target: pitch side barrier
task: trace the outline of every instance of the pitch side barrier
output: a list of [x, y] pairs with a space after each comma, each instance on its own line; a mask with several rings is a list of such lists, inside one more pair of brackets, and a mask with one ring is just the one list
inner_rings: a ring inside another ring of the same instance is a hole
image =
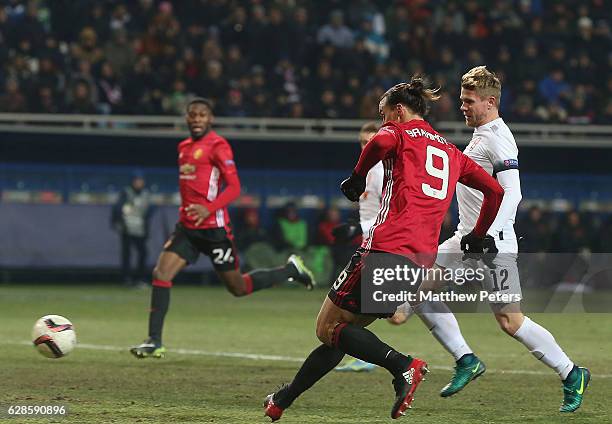
[[[154, 138], [181, 137], [187, 132], [183, 116], [84, 115], [76, 114], [21, 114], [1, 113], [0, 118], [0, 132], [11, 132], [119, 136]], [[355, 142], [357, 132], [366, 120], [303, 119], [281, 118], [250, 118], [216, 117], [215, 126], [218, 132], [229, 139], [261, 140], [267, 141]], [[612, 148], [612, 126], [590, 125], [535, 124], [510, 123], [509, 126], [522, 146], [561, 147], [589, 147]], [[436, 128], [452, 142], [460, 145], [467, 144], [473, 131], [462, 122], [451, 122], [444, 121], [436, 123]]]

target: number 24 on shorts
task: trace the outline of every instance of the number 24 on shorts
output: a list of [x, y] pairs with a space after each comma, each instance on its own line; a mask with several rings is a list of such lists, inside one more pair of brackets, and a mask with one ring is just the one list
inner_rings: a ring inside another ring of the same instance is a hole
[[212, 254], [214, 255], [213, 262], [216, 264], [233, 263], [234, 261], [234, 257], [232, 253], [232, 248], [229, 248], [225, 250], [221, 248], [216, 248], [212, 250]]

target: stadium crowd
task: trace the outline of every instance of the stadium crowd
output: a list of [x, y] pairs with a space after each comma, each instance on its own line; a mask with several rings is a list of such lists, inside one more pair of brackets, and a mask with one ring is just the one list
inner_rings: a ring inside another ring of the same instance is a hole
[[0, 6], [0, 112], [136, 114], [180, 114], [188, 97], [195, 93], [215, 99], [219, 115], [342, 118], [371, 118], [377, 115], [377, 100], [388, 87], [412, 74], [426, 72], [443, 88], [443, 98], [433, 112], [432, 120], [459, 120], [457, 93], [460, 75], [472, 66], [486, 64], [503, 79], [502, 114], [509, 122], [588, 123], [612, 124], [612, 38], [609, 0], [567, 1], [537, 0], [455, 1], [395, 0], [327, 1], [325, 7], [313, 0], [192, 0], [170, 1], [68, 0], [40, 1], [2, 0]]

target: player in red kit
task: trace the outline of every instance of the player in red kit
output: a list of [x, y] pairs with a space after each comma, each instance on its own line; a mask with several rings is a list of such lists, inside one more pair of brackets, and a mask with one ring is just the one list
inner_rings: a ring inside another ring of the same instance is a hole
[[[319, 312], [316, 333], [322, 344], [311, 352], [291, 383], [268, 396], [264, 402], [265, 414], [275, 422], [299, 395], [312, 386], [339, 363], [345, 354], [383, 367], [392, 374], [395, 397], [391, 412], [391, 418], [399, 418], [411, 404], [416, 389], [427, 370], [426, 362], [403, 354], [384, 343], [365, 327], [377, 318], [391, 316], [399, 303], [389, 305], [384, 311], [369, 313], [363, 311], [368, 299], [362, 295], [362, 289], [370, 289], [376, 282], [367, 271], [366, 257], [370, 256], [370, 264], [384, 265], [383, 271], [391, 271], [397, 266], [406, 266], [418, 271], [431, 267], [436, 257], [438, 238], [443, 218], [451, 202], [457, 181], [483, 192], [484, 200], [478, 221], [472, 232], [462, 240], [467, 254], [476, 255], [483, 253], [483, 240], [498, 211], [504, 193], [499, 184], [479, 166], [433, 129], [423, 118], [427, 113], [429, 101], [438, 100], [437, 90], [426, 89], [422, 78], [413, 78], [410, 83], [402, 83], [391, 88], [382, 96], [379, 107], [384, 124], [363, 150], [351, 176], [340, 184], [342, 191], [349, 200], [357, 201], [364, 190], [367, 171], [382, 159], [384, 168], [383, 192], [381, 206], [374, 224], [364, 236], [364, 241], [333, 285]], [[394, 285], [403, 289], [405, 285]]]
[[153, 286], [149, 324], [149, 338], [129, 351], [138, 358], [153, 357], [161, 358], [166, 354], [162, 342], [162, 327], [169, 304], [170, 289], [174, 278], [185, 266], [196, 261], [200, 253], [207, 255], [211, 260], [218, 276], [234, 296], [244, 296], [290, 279], [298, 282], [311, 290], [315, 283], [311, 273], [297, 255], [290, 256], [286, 265], [275, 269], [255, 270], [245, 274], [241, 274], [231, 228], [227, 207], [240, 193], [240, 184], [231, 148], [227, 141], [211, 129], [213, 118], [212, 103], [206, 99], [198, 98], [191, 101], [187, 107], [186, 120], [191, 136], [178, 145], [179, 181], [181, 200], [179, 219], [174, 232], [166, 243], [153, 271]]

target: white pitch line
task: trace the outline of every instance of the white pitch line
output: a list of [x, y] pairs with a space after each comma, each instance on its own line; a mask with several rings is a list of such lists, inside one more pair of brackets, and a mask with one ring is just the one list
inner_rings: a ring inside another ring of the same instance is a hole
[[[276, 355], [258, 354], [254, 354], [239, 352], [220, 352], [189, 349], [166, 349], [170, 353], [188, 355], [237, 358], [245, 359], [274, 361], [295, 362], [303, 362], [305, 358]], [[523, 370], [503, 370], [487, 368], [487, 373], [501, 374], [524, 375], [532, 375], [547, 376], [554, 375], [554, 372]], [[127, 352], [127, 348], [118, 346], [78, 343], [76, 349], [100, 350], [122, 352]], [[435, 365], [431, 365], [427, 368], [438, 370], [451, 371], [455, 368], [449, 366]], [[32, 342], [18, 341], [9, 341], [5, 344], [16, 345], [32, 345]], [[594, 374], [595, 379], [603, 378], [607, 379], [612, 378], [612, 374]]]

